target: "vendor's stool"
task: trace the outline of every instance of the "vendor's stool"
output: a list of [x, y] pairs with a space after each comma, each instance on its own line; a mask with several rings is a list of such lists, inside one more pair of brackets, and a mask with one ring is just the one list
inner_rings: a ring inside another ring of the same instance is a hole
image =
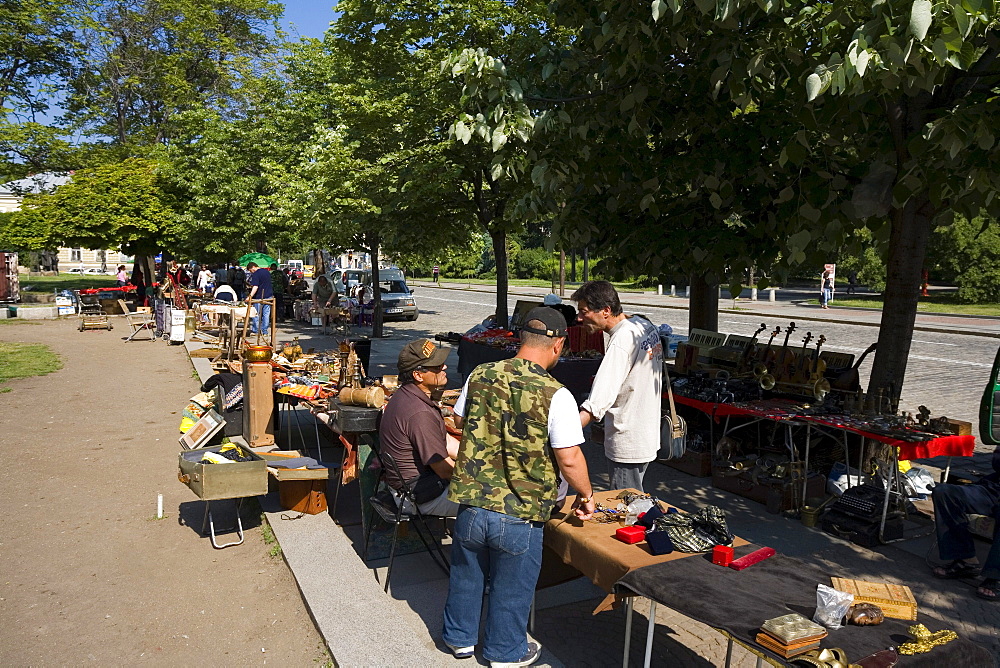
[[[404, 482], [399, 492], [401, 496], [398, 504], [389, 492], [377, 493], [369, 499], [372, 509], [387, 523], [393, 525], [393, 536], [385, 581], [384, 592], [388, 592], [399, 533], [399, 526], [406, 522], [411, 522], [425, 548], [435, 563], [446, 575], [450, 575], [450, 570], [439, 541], [434, 536], [427, 522], [428, 517], [421, 513], [409, 485]], [[383, 476], [389, 466], [399, 480], [403, 480], [396, 462], [392, 456], [375, 449], [375, 453], [382, 465]], [[366, 563], [371, 532], [375, 522], [371, 521], [366, 532], [363, 559]], [[427, 537], [423, 533], [426, 529]], [[431, 545], [436, 549], [437, 555]]]

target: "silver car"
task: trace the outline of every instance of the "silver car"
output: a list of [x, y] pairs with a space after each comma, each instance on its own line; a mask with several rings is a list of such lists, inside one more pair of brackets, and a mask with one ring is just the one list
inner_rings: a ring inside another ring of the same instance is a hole
[[411, 321], [417, 320], [419, 312], [414, 299], [412, 290], [407, 286], [403, 272], [399, 268], [379, 269], [379, 287], [381, 294], [382, 313], [384, 319], [399, 318]]

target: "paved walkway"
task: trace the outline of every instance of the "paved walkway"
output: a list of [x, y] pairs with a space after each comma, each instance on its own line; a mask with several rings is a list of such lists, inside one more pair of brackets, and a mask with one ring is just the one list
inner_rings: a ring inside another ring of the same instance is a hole
[[[361, 501], [355, 483], [342, 489], [336, 523], [330, 513], [298, 518], [275, 507], [273, 497], [263, 501], [269, 521], [306, 602], [338, 665], [447, 666], [457, 662], [441, 650], [441, 615], [448, 582], [423, 552], [397, 558], [390, 595], [383, 594], [380, 584], [385, 574], [385, 559], [363, 563], [360, 557], [363, 539], [358, 521]], [[832, 575], [900, 582], [911, 585], [922, 609], [949, 621], [949, 628], [1000, 653], [996, 606], [975, 598], [973, 589], [966, 583], [933, 580], [924, 559], [933, 546], [929, 537], [916, 538], [868, 551], [783, 516], [767, 514], [764, 506], [712, 488], [709, 479], [692, 477], [656, 463], [647, 474], [647, 489], [689, 511], [711, 503], [725, 509], [732, 531], [753, 542], [770, 546], [785, 554], [822, 565]], [[604, 594], [584, 579], [542, 591], [538, 596], [534, 636], [547, 648], [540, 665], [604, 666], [620, 664], [625, 623], [623, 611], [590, 614]], [[726, 644], [718, 632], [658, 605], [654, 641], [654, 666], [702, 667], [724, 665]], [[374, 341], [371, 374], [391, 373], [406, 337]], [[589, 442], [585, 448], [596, 489], [608, 489], [607, 470], [601, 447]], [[632, 629], [632, 666], [641, 662], [648, 606], [639, 603]], [[300, 328], [302, 346], [328, 347], [330, 338], [315, 336], [315, 329]], [[756, 663], [755, 657], [737, 646], [732, 665], [748, 668]], [[310, 446], [307, 429], [306, 444], [290, 432], [278, 435], [283, 448]], [[323, 446], [327, 460], [335, 459], [337, 452]], [[194, 360], [200, 373], [207, 371], [203, 360]], [[334, 487], [331, 483], [327, 497], [333, 499]], [[458, 367], [451, 358], [449, 369]]]

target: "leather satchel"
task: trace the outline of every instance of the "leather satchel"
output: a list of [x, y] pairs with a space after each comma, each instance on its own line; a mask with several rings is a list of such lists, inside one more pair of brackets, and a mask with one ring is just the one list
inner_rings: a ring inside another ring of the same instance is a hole
[[661, 459], [678, 459], [686, 453], [687, 431], [686, 421], [677, 412], [669, 375], [664, 365], [663, 374], [665, 383], [667, 387], [669, 410], [669, 420], [667, 415], [661, 422], [661, 440], [660, 445]]

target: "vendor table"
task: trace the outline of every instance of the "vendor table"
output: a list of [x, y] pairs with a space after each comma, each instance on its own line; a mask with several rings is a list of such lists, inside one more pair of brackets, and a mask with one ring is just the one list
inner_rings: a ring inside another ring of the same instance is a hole
[[[760, 658], [780, 667], [789, 664], [754, 641], [760, 624], [768, 619], [795, 611], [811, 619], [814, 611], [816, 584], [830, 584], [829, 573], [779, 553], [740, 572], [712, 564], [707, 554], [675, 552], [660, 556], [651, 554], [646, 543], [628, 545], [613, 538], [618, 523], [582, 522], [559, 511], [545, 526], [545, 546], [610, 594], [594, 612], [609, 609], [616, 595], [626, 598], [626, 622], [623, 665], [628, 666], [634, 596], [643, 596], [651, 600], [644, 666], [650, 666], [656, 604], [666, 605], [681, 614], [718, 630], [731, 641], [725, 666], [730, 666], [732, 642], [738, 642]], [[882, 625], [871, 627], [848, 626], [830, 633], [822, 646], [843, 648], [853, 661], [906, 640], [907, 622], [887, 618]], [[905, 666], [928, 667], [944, 665], [993, 666], [990, 652], [962, 637], [925, 655], [905, 657]], [[923, 613], [919, 620], [934, 632], [950, 626]], [[733, 543], [738, 557], [759, 548], [738, 537]], [[595, 493], [595, 500], [608, 506], [621, 490]], [[573, 497], [567, 499], [566, 511], [572, 506]]]
[[[615, 584], [616, 591], [644, 596], [650, 599], [650, 630], [655, 622], [655, 606], [659, 603], [715, 629], [730, 639], [725, 666], [730, 666], [732, 645], [734, 641], [760, 657], [777, 666], [789, 665], [786, 660], [757, 644], [755, 640], [760, 624], [768, 619], [795, 612], [811, 619], [815, 608], [816, 584], [830, 584], [830, 575], [818, 568], [779, 553], [742, 571], [713, 565], [707, 555], [652, 565], [630, 571]], [[881, 625], [867, 627], [845, 626], [830, 632], [821, 646], [842, 648], [853, 663], [880, 650], [909, 641], [907, 629], [913, 622], [887, 618]], [[925, 654], [900, 657], [900, 664], [910, 668], [945, 666], [992, 667], [994, 663], [991, 652], [964, 637], [960, 637]], [[917, 622], [924, 624], [933, 632], [945, 629], [954, 629], [954, 625], [920, 612]], [[652, 631], [647, 636], [645, 665], [650, 666]], [[737, 557], [750, 552], [760, 546], [748, 545], [736, 550]]]
[[[569, 389], [578, 403], [582, 402], [590, 392], [594, 378], [600, 365], [601, 359], [581, 358], [564, 358], [549, 372], [553, 377]], [[458, 370], [463, 381], [468, 378], [474, 368], [480, 364], [512, 358], [516, 355], [516, 351], [501, 349], [481, 344], [463, 337], [459, 340], [458, 351], [459, 359]]]
[[[336, 522], [336, 510], [341, 487], [357, 479], [359, 475], [359, 438], [362, 433], [376, 434], [381, 410], [373, 408], [341, 404], [337, 399], [330, 401], [328, 409], [322, 410], [314, 404], [311, 409], [319, 421], [325, 424], [338, 435], [340, 441], [344, 448], [344, 456], [339, 468], [340, 474], [331, 512]], [[362, 508], [366, 499], [362, 498]]]
[[[898, 461], [943, 456], [972, 456], [975, 444], [975, 437], [970, 435], [961, 436], [955, 435], [934, 437], [918, 441], [903, 440], [890, 435], [868, 431], [853, 423], [834, 415], [812, 415], [800, 413], [795, 409], [797, 403], [789, 400], [773, 399], [733, 404], [706, 402], [675, 394], [674, 402], [694, 408], [708, 415], [714, 424], [722, 418], [726, 419], [723, 436], [745, 425], [730, 428], [730, 417], [741, 417], [750, 419], [751, 423], [766, 420], [785, 424], [789, 435], [788, 443], [792, 443], [790, 430], [794, 424], [807, 426], [804, 454], [804, 469], [808, 471], [812, 433], [813, 429], [840, 431], [844, 441], [845, 464], [850, 468], [847, 434], [851, 433], [892, 446], [893, 457], [892, 466], [893, 475], [898, 475]], [[879, 534], [880, 541], [885, 542], [884, 533], [892, 485], [886, 484]], [[801, 501], [805, 501], [808, 475], [803, 477]], [[792, 458], [798, 457], [793, 447]]]

